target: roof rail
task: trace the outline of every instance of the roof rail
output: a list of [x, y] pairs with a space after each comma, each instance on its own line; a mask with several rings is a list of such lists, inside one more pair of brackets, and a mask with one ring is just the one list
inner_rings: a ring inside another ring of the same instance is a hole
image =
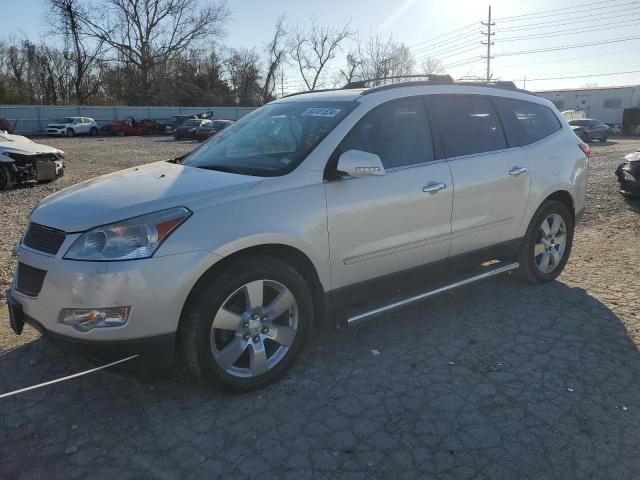
[[328, 89], [321, 89], [313, 90], [301, 91], [292, 93], [285, 95], [280, 98], [286, 98], [299, 95], [310, 93], [326, 92], [331, 91], [341, 90], [341, 88], [332, 88]]
[[[389, 76], [355, 81], [348, 83], [343, 89], [368, 88], [372, 90], [387, 87], [393, 87], [405, 83], [411, 83], [415, 84], [419, 82], [423, 84], [451, 84], [455, 82], [449, 74], [409, 74], [407, 75]], [[387, 84], [386, 82], [391, 82], [399, 80], [405, 80], [409, 78], [409, 81], [392, 83]], [[381, 83], [385, 81], [385, 85]], [[419, 81], [415, 79], [421, 79]]]

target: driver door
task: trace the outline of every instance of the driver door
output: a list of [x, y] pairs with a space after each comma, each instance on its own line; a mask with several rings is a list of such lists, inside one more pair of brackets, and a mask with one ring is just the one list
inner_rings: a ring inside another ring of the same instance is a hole
[[451, 243], [451, 216], [453, 201], [453, 189], [451, 172], [446, 161], [435, 157], [428, 118], [422, 97], [416, 96], [392, 101], [377, 107], [362, 118], [342, 142], [339, 151], [359, 150], [377, 154], [381, 158], [386, 174], [379, 176], [337, 178], [325, 183], [329, 232], [332, 290], [447, 258]]

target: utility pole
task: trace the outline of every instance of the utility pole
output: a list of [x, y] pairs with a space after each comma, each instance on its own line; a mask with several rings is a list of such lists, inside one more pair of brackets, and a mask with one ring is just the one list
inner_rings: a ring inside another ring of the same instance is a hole
[[383, 70], [384, 83], [386, 84], [387, 77], [389, 72], [389, 65], [391, 61], [391, 59], [390, 58], [386, 58], [381, 61], [382, 66]]
[[487, 61], [487, 66], [486, 81], [491, 81], [491, 74], [490, 63], [492, 58], [491, 53], [491, 47], [494, 43], [492, 40], [492, 36], [496, 35], [492, 31], [492, 26], [496, 25], [492, 22], [491, 17], [491, 6], [489, 6], [488, 11], [488, 22], [481, 22], [482, 25], [487, 27], [487, 31], [482, 31], [481, 34], [487, 37], [487, 41], [480, 42], [484, 45], [487, 45], [487, 53], [486, 57]]
[[527, 90], [526, 89], [526, 75], [524, 76], [523, 89]]

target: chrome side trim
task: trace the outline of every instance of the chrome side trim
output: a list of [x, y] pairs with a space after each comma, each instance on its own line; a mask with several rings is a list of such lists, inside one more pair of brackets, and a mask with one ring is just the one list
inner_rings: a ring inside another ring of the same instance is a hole
[[351, 265], [357, 263], [392, 254], [398, 253], [444, 241], [448, 241], [452, 238], [450, 233], [446, 233], [412, 242], [398, 245], [384, 249], [370, 252], [352, 257], [345, 258], [342, 262], [346, 265]]
[[431, 290], [422, 293], [372, 310], [348, 317], [347, 320], [347, 326], [350, 327], [383, 314], [402, 308], [411, 304], [453, 289], [457, 288], [497, 275], [511, 271], [519, 268], [519, 263], [513, 262], [464, 279], [448, 285]]
[[453, 237], [456, 238], [465, 235], [504, 225], [509, 223], [513, 221], [513, 217], [507, 217], [495, 221], [481, 224], [456, 230], [452, 232]]

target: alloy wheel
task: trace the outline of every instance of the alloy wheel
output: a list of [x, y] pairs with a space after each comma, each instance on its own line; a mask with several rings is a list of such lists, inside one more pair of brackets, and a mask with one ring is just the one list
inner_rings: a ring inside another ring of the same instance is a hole
[[249, 282], [232, 293], [222, 304], [214, 316], [210, 333], [210, 344], [213, 357], [218, 366], [228, 374], [235, 377], [244, 378], [256, 377], [265, 373], [273, 368], [283, 360], [295, 340], [298, 327], [298, 308], [295, 298], [289, 289], [279, 282], [265, 279]]
[[562, 217], [555, 213], [545, 218], [538, 229], [534, 250], [535, 263], [539, 271], [546, 274], [550, 273], [556, 269], [561, 262], [565, 254], [567, 239], [567, 227]]

